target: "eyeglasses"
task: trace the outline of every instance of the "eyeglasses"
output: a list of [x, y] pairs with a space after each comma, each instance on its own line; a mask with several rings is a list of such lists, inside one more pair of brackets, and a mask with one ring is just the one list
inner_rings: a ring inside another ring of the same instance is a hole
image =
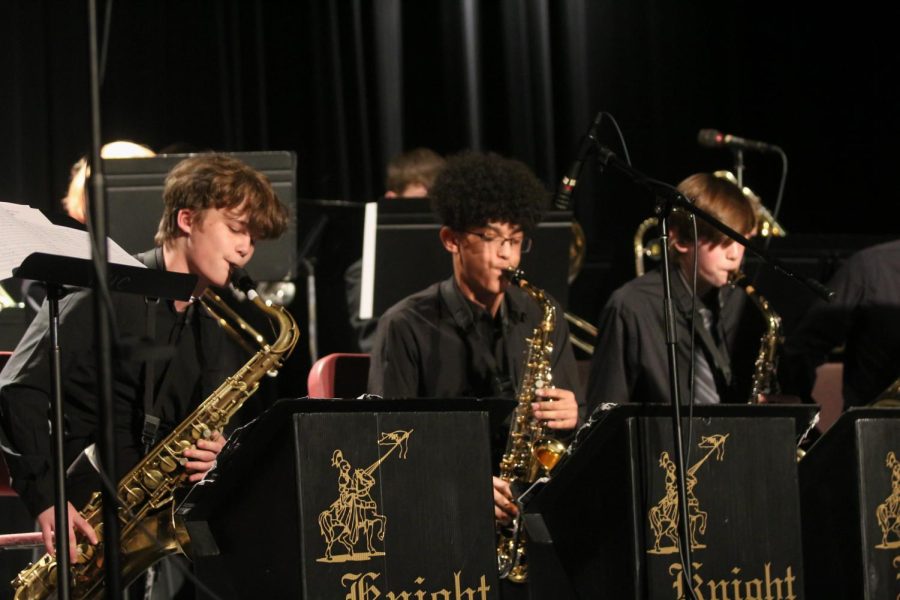
[[524, 236], [520, 237], [513, 237], [505, 238], [491, 231], [484, 232], [466, 231], [465, 233], [478, 237], [485, 244], [495, 248], [499, 248], [508, 243], [511, 249], [517, 250], [522, 254], [527, 254], [532, 248], [533, 242], [532, 238]]

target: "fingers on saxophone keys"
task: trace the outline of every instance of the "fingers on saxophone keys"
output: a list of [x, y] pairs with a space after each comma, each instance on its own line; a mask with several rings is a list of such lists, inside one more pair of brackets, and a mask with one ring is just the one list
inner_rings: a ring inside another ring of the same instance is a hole
[[515, 503], [506, 498], [495, 493], [495, 514], [499, 516], [514, 516], [518, 514], [518, 508]]
[[496, 520], [503, 524], [509, 524], [518, 513], [516, 506], [510, 504], [508, 508], [495, 505], [494, 510]]
[[73, 523], [73, 529], [75, 529], [87, 539], [90, 544], [94, 545], [98, 544], [99, 540], [97, 535], [94, 529], [88, 521], [77, 512], [73, 511], [74, 515], [71, 519]]
[[495, 506], [494, 510], [495, 512], [495, 518], [500, 524], [504, 525], [508, 525], [512, 523], [513, 517], [508, 513]]
[[531, 404], [533, 414], [535, 418], [542, 419], [547, 417], [551, 409], [548, 402], [540, 401], [536, 401]]
[[548, 400], [552, 400], [558, 397], [558, 392], [557, 388], [551, 387], [542, 387], [534, 390], [535, 396]]
[[[190, 448], [184, 451], [184, 456], [189, 459], [193, 460], [195, 464], [198, 462], [202, 462], [209, 463], [215, 460], [217, 456], [215, 452], [206, 450]], [[187, 462], [184, 467], [190, 468], [191, 462]]]
[[532, 403], [532, 411], [535, 418], [541, 420], [550, 422], [564, 417], [565, 411], [564, 407], [558, 406], [556, 402], [545, 401], [541, 402], [536, 402]]

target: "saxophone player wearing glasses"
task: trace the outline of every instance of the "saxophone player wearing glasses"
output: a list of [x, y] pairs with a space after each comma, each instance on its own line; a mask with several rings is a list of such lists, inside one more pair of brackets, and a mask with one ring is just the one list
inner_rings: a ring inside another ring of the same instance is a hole
[[[388, 310], [379, 320], [369, 374], [369, 392], [387, 397], [515, 397], [525, 366], [526, 339], [541, 322], [542, 310], [524, 291], [511, 285], [506, 271], [518, 266], [522, 255], [532, 249], [529, 234], [539, 221], [550, 196], [525, 164], [493, 154], [467, 152], [450, 158], [429, 192], [441, 222], [440, 241], [452, 258], [453, 276], [405, 299]], [[535, 390], [534, 416], [559, 434], [573, 430], [585, 417], [583, 402], [578, 394], [576, 365], [565, 322], [561, 318], [552, 335], [552, 387]], [[517, 513], [508, 484], [495, 476], [494, 481], [495, 517], [506, 523]], [[506, 439], [494, 445], [499, 452]]]

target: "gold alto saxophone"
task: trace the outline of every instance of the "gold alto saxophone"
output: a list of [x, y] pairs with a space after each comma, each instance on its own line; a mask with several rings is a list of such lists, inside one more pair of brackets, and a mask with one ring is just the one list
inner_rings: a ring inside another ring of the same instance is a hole
[[[173, 492], [187, 483], [182, 452], [202, 438], [208, 438], [216, 431], [220, 432], [248, 398], [257, 390], [260, 379], [268, 373], [276, 371], [291, 352], [299, 339], [299, 329], [293, 317], [282, 307], [265, 302], [251, 289], [245, 289], [254, 305], [277, 324], [277, 338], [270, 344], [209, 290], [203, 295], [203, 306], [231, 334], [236, 333], [210, 305], [234, 319], [238, 326], [257, 341], [260, 348], [242, 368], [229, 377], [176, 428], [158, 444], [119, 482], [118, 489], [123, 584], [128, 584], [166, 555], [177, 553], [188, 554], [190, 540], [183, 525], [174, 514]], [[96, 547], [84, 542], [77, 546], [78, 558], [71, 568], [71, 597], [75, 599], [95, 599], [104, 597], [103, 534], [101, 494], [97, 491], [80, 513], [92, 526], [101, 542]], [[48, 554], [21, 572], [12, 582], [15, 600], [30, 600], [55, 597], [57, 577], [55, 557]]]
[[[521, 270], [511, 269], [506, 273], [511, 282], [521, 288], [542, 307], [542, 320], [527, 340], [526, 360], [517, 397], [517, 406], [512, 417], [506, 450], [500, 462], [499, 477], [510, 484], [530, 484], [551, 471], [566, 450], [565, 445], [550, 436], [546, 425], [533, 417], [532, 404], [536, 399], [535, 390], [552, 387], [552, 378], [550, 358], [553, 350], [552, 336], [556, 319], [556, 309], [544, 292], [528, 283]], [[499, 527], [498, 532], [497, 554], [500, 577], [518, 583], [527, 581], [526, 536], [522, 528], [521, 511], [510, 527]]]
[[777, 375], [778, 351], [784, 339], [782, 328], [781, 318], [772, 308], [766, 298], [761, 295], [742, 272], [738, 271], [731, 278], [732, 285], [742, 288], [760, 312], [765, 322], [765, 329], [761, 338], [760, 348], [755, 362], [748, 403], [757, 405], [761, 394], [772, 394], [780, 392]]

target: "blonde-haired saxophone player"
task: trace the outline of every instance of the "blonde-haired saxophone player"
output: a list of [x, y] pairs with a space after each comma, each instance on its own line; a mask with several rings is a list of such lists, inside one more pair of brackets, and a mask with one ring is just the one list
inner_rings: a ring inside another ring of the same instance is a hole
[[[138, 256], [149, 268], [197, 275], [198, 282], [192, 296], [200, 297], [208, 286], [225, 286], [233, 269], [246, 265], [253, 255], [255, 240], [279, 236], [286, 229], [287, 213], [264, 176], [234, 158], [213, 154], [192, 157], [177, 164], [167, 177], [164, 192], [164, 212], [156, 238], [156, 248]], [[152, 411], [160, 420], [154, 439], [160, 440], [237, 367], [225, 363], [223, 349], [227, 342], [222, 329], [192, 302], [147, 302], [140, 296], [112, 293], [116, 346], [150, 335], [157, 346], [173, 346], [174, 357], [154, 362], [153, 379], [147, 383], [145, 363], [115, 353], [113, 369], [117, 481], [143, 456], [145, 443], [141, 438], [145, 419], [143, 389], [153, 387]], [[31, 325], [0, 376], [0, 420], [3, 451], [11, 473], [13, 487], [39, 523], [47, 551], [53, 553], [54, 498], [49, 427], [46, 414], [50, 396], [48, 315], [46, 306]], [[98, 417], [93, 313], [89, 290], [74, 290], [60, 301], [60, 337], [62, 352], [63, 395], [66, 426], [64, 445], [66, 466], [70, 467], [84, 450], [96, 441]], [[88, 460], [79, 460], [69, 473], [69, 515], [71, 559], [76, 560], [76, 536], [97, 543], [95, 532], [76, 512], [101, 485]], [[225, 438], [216, 435], [185, 451], [191, 481], [198, 481], [212, 466]], [[155, 327], [147, 327], [148, 320], [155, 320]]]
[[[726, 285], [730, 276], [740, 269], [744, 248], [702, 221], [697, 222], [697, 245], [694, 244], [694, 230], [687, 213], [675, 211], [669, 221], [669, 244], [673, 258], [670, 265], [681, 400], [685, 403], [693, 390], [695, 403], [747, 402], [749, 390], [738, 390], [735, 366], [748, 371], [753, 360], [733, 361], [732, 354], [742, 341], [736, 338], [746, 299], [745, 292]], [[670, 403], [661, 267], [627, 283], [614, 292], [601, 313], [598, 325], [599, 332], [590, 372], [587, 394], [589, 404], [635, 402]], [[697, 173], [679, 183], [678, 190], [701, 208], [745, 236], [752, 234], [756, 226], [756, 215], [751, 202], [733, 182], [709, 173]], [[695, 389], [690, 389], [690, 326], [693, 319], [696, 329]], [[695, 256], [697, 260], [697, 315], [692, 317], [692, 276]], [[759, 336], [748, 348], [758, 347]]]

